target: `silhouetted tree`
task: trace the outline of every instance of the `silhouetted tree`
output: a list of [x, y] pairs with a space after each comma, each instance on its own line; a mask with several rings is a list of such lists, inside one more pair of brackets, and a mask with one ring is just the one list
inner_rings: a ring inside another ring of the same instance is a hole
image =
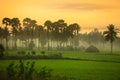
[[75, 37], [79, 38], [77, 37], [79, 33], [80, 27], [77, 23], [72, 23], [74, 24], [70, 24], [67, 29], [68, 31], [68, 33], [71, 39], [70, 44], [72, 47], [73, 45], [73, 38]]
[[53, 40], [57, 41], [57, 49], [61, 49], [63, 41], [64, 43], [66, 38], [66, 37], [64, 33], [65, 33], [65, 28], [67, 27], [67, 23], [65, 23], [65, 21], [61, 19], [57, 21], [52, 24], [52, 32], [51, 32]]
[[[26, 35], [23, 27], [19, 27], [18, 30], [19, 30], [18, 33], [18, 38], [20, 41], [19, 40], [20, 43], [19, 44], [22, 49], [23, 47], [24, 41], [26, 41], [27, 37], [26, 39]], [[23, 36], [24, 36], [24, 37], [23, 38]]]
[[26, 44], [27, 48], [29, 48], [30, 38], [31, 34], [31, 30], [30, 26], [31, 20], [30, 18], [26, 18], [24, 19], [23, 20], [23, 24], [24, 30], [23, 28], [24, 34], [24, 35], [26, 38]]
[[14, 48], [17, 49], [17, 40], [18, 36], [19, 28], [21, 25], [19, 18], [12, 18], [11, 21], [12, 30], [12, 34], [14, 39]]
[[35, 20], [31, 20], [30, 24], [31, 30], [31, 41], [33, 41], [34, 37], [34, 32], [35, 28], [37, 25], [37, 21]]
[[99, 31], [96, 27], [94, 30], [88, 33], [88, 37], [87, 41], [90, 45], [95, 44], [99, 45], [98, 44], [98, 43], [103, 41], [103, 36], [101, 32], [99, 32]]
[[4, 32], [5, 37], [4, 35], [6, 42], [6, 49], [8, 49], [8, 42], [9, 38], [8, 40], [9, 33], [8, 26], [12, 25], [11, 24], [11, 19], [6, 17], [4, 19], [3, 17], [2, 24], [5, 25]]
[[50, 44], [49, 43], [50, 39], [50, 35], [52, 23], [50, 20], [47, 20], [46, 22], [45, 20], [44, 27], [46, 27], [47, 31], [48, 43], [48, 51], [50, 48]]
[[[39, 25], [35, 27], [35, 29], [34, 33], [35, 37], [38, 41], [38, 44], [37, 46], [39, 49], [40, 45], [40, 41], [42, 41], [43, 40], [42, 35], [44, 35], [43, 31], [44, 33], [44, 29], [42, 25]], [[41, 46], [42, 46], [42, 45], [41, 44]]]
[[[2, 40], [7, 40], [5, 41], [6, 45], [5, 47], [7, 48], [8, 46], [8, 42], [9, 40], [10, 45], [12, 41], [12, 46], [15, 48], [20, 47], [24, 47], [23, 44], [23, 42], [25, 46], [29, 49], [29, 47], [31, 43], [35, 44], [34, 48], [35, 46], [36, 48], [36, 44], [38, 48], [39, 47], [41, 46], [39, 45], [40, 43], [42, 48], [43, 47], [47, 44], [48, 51], [49, 49], [50, 51], [50, 47], [52, 48], [54, 46], [53, 43], [56, 44], [57, 48], [58, 49], [62, 49], [66, 46], [69, 46], [70, 41], [70, 37], [72, 40], [74, 37], [75, 41], [73, 39], [72, 42], [74, 41], [76, 44], [74, 45], [80, 45], [76, 43], [80, 42], [79, 41], [79, 38], [77, 38], [79, 33], [80, 27], [77, 23], [70, 24], [68, 27], [67, 23], [62, 19], [60, 19], [54, 22], [52, 22], [49, 20], [45, 21], [44, 25], [42, 26], [43, 25], [38, 25], [36, 20], [31, 20], [33, 19], [27, 18], [23, 19], [23, 25], [22, 27], [19, 19], [20, 18], [11, 18], [13, 19], [7, 18], [3, 18], [3, 22], [4, 26], [3, 28], [0, 28], [0, 34], [4, 34], [2, 35], [0, 35], [0, 39], [2, 39], [1, 41], [2, 43]], [[7, 27], [9, 26], [10, 28]], [[18, 44], [19, 41], [19, 46]], [[51, 45], [50, 44], [51, 42]], [[72, 44], [73, 46], [73, 43]]]
[[8, 49], [8, 45], [10, 33], [7, 27], [3, 28], [3, 38], [5, 38], [6, 42], [6, 49]]
[[116, 29], [115, 29], [113, 24], [111, 24], [108, 26], [107, 27], [108, 30], [103, 32], [103, 33], [105, 40], [110, 41], [111, 47], [111, 55], [112, 53], [113, 46], [113, 42], [117, 37], [117, 33]]
[[1, 33], [0, 38], [0, 43], [2, 43], [3, 37], [3, 29], [0, 25], [0, 35]]

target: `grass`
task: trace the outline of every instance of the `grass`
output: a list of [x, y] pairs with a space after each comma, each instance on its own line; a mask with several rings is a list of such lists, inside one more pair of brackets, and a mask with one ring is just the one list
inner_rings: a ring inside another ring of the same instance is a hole
[[[53, 69], [53, 73], [51, 74], [56, 75], [63, 76], [72, 77], [82, 80], [120, 80], [120, 51], [115, 51], [111, 56], [110, 53], [107, 51], [103, 51], [99, 53], [86, 53], [83, 51], [45, 51], [45, 55], [55, 54], [59, 53], [63, 53], [62, 54], [63, 57], [79, 59], [88, 59], [89, 61], [73, 60], [28, 60], [31, 61], [35, 61], [35, 68], [37, 72], [40, 68], [45, 66], [51, 69]], [[8, 65], [9, 63], [13, 61], [13, 62], [17, 63], [19, 61], [17, 60], [1, 60], [0, 63], [0, 70], [5, 70], [5, 69]], [[15, 53], [18, 51], [8, 51], [8, 53], [7, 55], [13, 56], [11, 55], [17, 55], [17, 56], [19, 55]], [[36, 56], [38, 55], [42, 55], [41, 52], [41, 51], [36, 50]], [[108, 62], [103, 62], [105, 61], [110, 61]], [[96, 60], [94, 61], [90, 61], [91, 60]], [[99, 62], [96, 61], [99, 60]], [[29, 52], [28, 50], [27, 52]]]
[[72, 52], [74, 53], [63, 53], [64, 58], [65, 57], [74, 58], [82, 59], [95, 60], [109, 61], [119, 61], [120, 63], [120, 55], [118, 54], [119, 55], [115, 54], [112, 55], [108, 54], [104, 53], [106, 54], [102, 54], [105, 52], [101, 53], [84, 53], [86, 52], [81, 53], [77, 52], [79, 53]]
[[[53, 69], [53, 75], [57, 75], [71, 77], [76, 78], [82, 80], [119, 80], [120, 78], [119, 73], [120, 75], [120, 63], [104, 62], [99, 62], [89, 61], [69, 60], [32, 60], [30, 61], [35, 61], [35, 68], [37, 72], [41, 67], [42, 67], [46, 66], [51, 69]], [[12, 61], [14, 60], [12, 60], [3, 60], [5, 61], [0, 61], [0, 68], [1, 70], [5, 70], [6, 66], [8, 66], [8, 64]], [[17, 60], [15, 60], [13, 61], [16, 63], [19, 61]]]
[[[120, 62], [120, 51], [114, 51], [113, 54], [110, 54], [109, 51], [102, 51], [99, 53], [87, 53], [84, 51], [55, 51], [57, 50], [53, 51], [47, 51], [46, 49], [45, 54], [46, 55], [48, 55], [61, 53], [63, 57], [68, 58], [82, 59], [93, 60], [108, 61], [115, 61]], [[8, 55], [12, 56], [13, 55], [19, 56], [17, 53], [17, 51], [8, 51], [7, 54]], [[35, 50], [36, 54], [34, 56], [42, 55], [41, 53], [42, 49], [41, 51], [37, 50]], [[28, 50], [26, 52], [25, 50], [26, 54], [31, 51]], [[32, 55], [31, 53], [30, 55]], [[5, 53], [6, 55], [6, 52]]]

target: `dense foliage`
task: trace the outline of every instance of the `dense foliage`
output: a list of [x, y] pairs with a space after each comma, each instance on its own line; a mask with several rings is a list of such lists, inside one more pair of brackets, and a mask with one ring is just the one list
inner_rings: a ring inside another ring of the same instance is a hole
[[[86, 48], [90, 45], [93, 45], [98, 48], [101, 49], [105, 49], [104, 47], [108, 48], [110, 45], [105, 42], [104, 37], [102, 32], [101, 32], [96, 28], [91, 31], [92, 32], [80, 33], [81, 26], [77, 23], [69, 23], [71, 24], [66, 23], [63, 19], [59, 19], [58, 21], [51, 22], [53, 21], [47, 20], [45, 21], [43, 25], [38, 24], [37, 21], [29, 18], [24, 18], [22, 22], [18, 19], [20, 18], [9, 18], [5, 17], [4, 19], [3, 17], [2, 24], [4, 25], [0, 26], [0, 34], [3, 34], [1, 35], [0, 36], [0, 43], [5, 46], [6, 49], [14, 49], [12, 50], [21, 49], [25, 49], [34, 51], [34, 49], [49, 50], [83, 50], [81, 49]], [[115, 42], [114, 45], [115, 43], [114, 47], [119, 49], [120, 45], [119, 46], [120, 41], [119, 37]], [[104, 33], [105, 35], [105, 32]]]

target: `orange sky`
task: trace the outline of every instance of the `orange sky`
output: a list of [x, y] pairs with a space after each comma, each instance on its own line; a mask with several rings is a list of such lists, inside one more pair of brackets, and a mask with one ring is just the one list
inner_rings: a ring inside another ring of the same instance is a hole
[[89, 29], [98, 28], [102, 29], [103, 28], [109, 24], [111, 24], [111, 23], [117, 26], [120, 26], [120, 0], [0, 0], [0, 25], [2, 24], [1, 20], [3, 19], [1, 18], [7, 17], [11, 18], [16, 17], [20, 18], [21, 20], [24, 18], [28, 17], [32, 19], [36, 19], [37, 20], [39, 24], [43, 24], [44, 21], [47, 20], [55, 21], [59, 19], [63, 19], [68, 23], [72, 23], [76, 22], [81, 26], [82, 30]]

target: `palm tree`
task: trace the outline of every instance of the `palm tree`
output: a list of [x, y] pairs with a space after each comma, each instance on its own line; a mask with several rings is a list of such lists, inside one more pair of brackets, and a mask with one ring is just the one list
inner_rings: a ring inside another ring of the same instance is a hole
[[8, 49], [8, 39], [9, 41], [8, 37], [9, 35], [8, 26], [12, 25], [11, 24], [11, 19], [6, 17], [4, 19], [3, 17], [2, 24], [5, 25], [5, 32], [4, 36], [5, 34], [6, 45], [6, 49]]
[[26, 45], [28, 49], [29, 45], [28, 45], [30, 41], [31, 30], [30, 27], [31, 19], [30, 18], [26, 18], [24, 19], [23, 20], [24, 32], [25, 35], [23, 36], [26, 36], [27, 40], [26, 38]]
[[[2, 42], [3, 35], [0, 35], [0, 45]], [[0, 25], [0, 34], [3, 34], [3, 30]]]
[[72, 25], [71, 23], [71, 27], [73, 35], [77, 36], [80, 30], [80, 28], [79, 24], [75, 23], [73, 23]]
[[34, 33], [35, 27], [38, 25], [36, 23], [38, 22], [35, 20], [31, 20], [30, 24], [31, 30], [31, 38], [32, 36], [31, 41], [33, 41]]
[[66, 37], [64, 33], [65, 33], [64, 30], [67, 26], [67, 22], [66, 24], [65, 21], [63, 19], [59, 19], [57, 22], [57, 26], [55, 27], [58, 27], [58, 33], [57, 31], [58, 35], [57, 33], [59, 44], [59, 49], [63, 49], [63, 44], [64, 46], [63, 42], [64, 43], [66, 39], [64, 38]]
[[24, 19], [23, 20], [23, 26], [28, 27], [30, 25], [31, 19], [30, 18], [26, 18]]
[[9, 39], [8, 38], [10, 35], [10, 33], [7, 27], [6, 26], [3, 30], [3, 36], [6, 40], [6, 49], [8, 49], [8, 43]]
[[11, 26], [11, 19], [6, 17], [4, 19], [3, 17], [2, 24], [5, 24], [5, 27], [9, 26], [10, 24]]
[[[67, 31], [71, 39], [70, 44], [71, 47], [73, 44], [73, 40], [75, 42], [73, 39], [75, 36], [77, 40], [78, 40], [78, 35], [80, 30], [80, 26], [76, 23], [72, 23], [74, 24], [70, 24], [67, 28]], [[80, 41], [76, 41], [78, 42]], [[79, 45], [79, 44], [78, 43], [78, 45]]]
[[23, 48], [23, 44], [22, 44], [25, 38], [24, 36], [23, 38], [24, 33], [22, 27], [20, 26], [18, 30], [19, 30], [18, 33], [18, 39], [20, 40], [19, 43], [20, 47]]
[[106, 41], [110, 41], [111, 47], [111, 53], [112, 55], [113, 43], [114, 41], [117, 37], [117, 33], [116, 29], [115, 29], [113, 24], [111, 24], [108, 26], [107, 27], [108, 30], [103, 32], [104, 37]]
[[38, 41], [38, 45], [37, 45], [39, 49], [40, 47], [40, 40], [42, 40], [41, 35], [43, 35], [43, 30], [44, 30], [42, 25], [39, 25], [35, 27], [35, 33], [34, 31], [35, 36]]
[[50, 48], [49, 40], [50, 38], [50, 33], [52, 25], [52, 22], [50, 20], [46, 20], [48, 21], [45, 21], [44, 26], [45, 27], [47, 28], [47, 32], [48, 42], [48, 51]]
[[14, 40], [14, 48], [17, 48], [17, 41], [19, 28], [21, 25], [19, 18], [12, 18], [11, 20], [12, 32]]

